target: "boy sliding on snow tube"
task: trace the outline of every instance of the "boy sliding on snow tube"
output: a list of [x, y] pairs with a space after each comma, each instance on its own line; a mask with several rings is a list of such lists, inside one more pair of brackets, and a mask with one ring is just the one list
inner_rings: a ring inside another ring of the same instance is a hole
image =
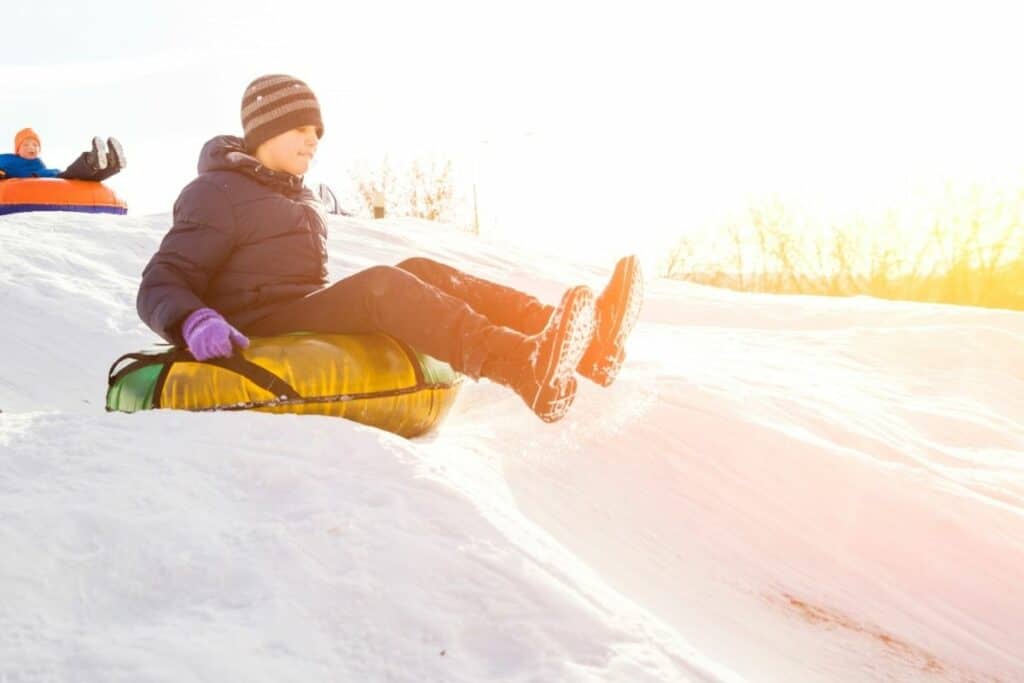
[[15, 154], [0, 154], [0, 179], [43, 177], [54, 177], [72, 180], [101, 181], [114, 175], [126, 167], [126, 158], [120, 142], [114, 138], [110, 138], [105, 142], [97, 136], [92, 139], [91, 150], [84, 152], [64, 171], [47, 168], [40, 157], [41, 145], [39, 136], [29, 127], [16, 132], [14, 146]]
[[543, 421], [560, 420], [575, 397], [575, 370], [604, 386], [611, 383], [621, 364], [624, 343], [636, 319], [642, 297], [640, 272], [634, 256], [620, 261], [608, 286], [597, 300], [587, 286], [570, 287], [557, 307], [546, 306], [527, 294], [464, 273], [426, 258], [411, 258], [395, 266], [377, 265], [330, 284], [327, 280], [326, 221], [322, 206], [302, 181], [324, 131], [318, 100], [305, 83], [287, 75], [267, 75], [253, 81], [242, 96], [241, 115], [244, 137], [218, 136], [207, 142], [201, 151], [197, 177], [183, 189], [174, 206], [173, 225], [144, 270], [136, 304], [141, 318], [164, 339], [187, 348], [197, 360], [232, 356], [234, 347], [247, 348], [249, 335], [267, 336], [299, 331], [318, 333], [383, 333], [442, 361], [475, 380], [483, 376], [513, 389]]

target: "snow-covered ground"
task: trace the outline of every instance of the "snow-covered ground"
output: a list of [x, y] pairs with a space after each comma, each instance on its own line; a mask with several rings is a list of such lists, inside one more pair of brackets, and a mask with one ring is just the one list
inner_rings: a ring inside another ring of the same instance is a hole
[[[413, 442], [336, 418], [164, 411], [128, 415], [103, 412], [107, 368], [116, 357], [157, 340], [137, 319], [133, 302], [142, 267], [168, 226], [168, 216], [120, 217], [41, 213], [0, 218], [0, 682], [27, 681], [1020, 681], [1024, 670], [1024, 313], [854, 299], [750, 295], [654, 279], [622, 376], [607, 390], [585, 383], [567, 419], [552, 426], [539, 422], [510, 391], [485, 382], [467, 385], [440, 431]], [[332, 276], [414, 255], [429, 255], [555, 301], [569, 283], [603, 284], [611, 265], [582, 263], [413, 221], [331, 220]]]

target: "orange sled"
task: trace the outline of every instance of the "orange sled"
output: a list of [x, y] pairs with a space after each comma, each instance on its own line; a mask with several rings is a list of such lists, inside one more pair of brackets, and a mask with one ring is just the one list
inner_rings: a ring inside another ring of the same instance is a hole
[[127, 205], [111, 189], [99, 182], [50, 178], [14, 178], [0, 181], [0, 215], [32, 211], [67, 211], [92, 213], [127, 214]]

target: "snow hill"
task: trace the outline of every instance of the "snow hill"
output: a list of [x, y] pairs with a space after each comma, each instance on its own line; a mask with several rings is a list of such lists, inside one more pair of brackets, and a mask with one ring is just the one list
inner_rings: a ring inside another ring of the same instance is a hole
[[[133, 310], [140, 271], [169, 225], [169, 216], [123, 217], [39, 213], [0, 218], [0, 682], [26, 681], [1021, 681], [1024, 672], [1024, 313], [854, 299], [751, 295], [653, 279], [623, 375], [607, 390], [586, 383], [566, 420], [544, 426], [509, 391], [486, 382], [467, 385], [440, 431], [413, 442], [336, 418], [166, 411], [109, 415], [103, 410], [106, 370], [115, 357], [157, 341]], [[331, 277], [414, 255], [427, 255], [555, 301], [569, 283], [603, 284], [612, 265], [584, 263], [415, 221], [331, 219]]]

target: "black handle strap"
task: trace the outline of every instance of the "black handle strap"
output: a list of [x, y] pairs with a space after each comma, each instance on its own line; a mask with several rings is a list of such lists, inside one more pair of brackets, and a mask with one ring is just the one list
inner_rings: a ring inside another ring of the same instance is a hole
[[[228, 358], [217, 358], [202, 362], [232, 371], [243, 376], [251, 382], [271, 393], [274, 397], [293, 400], [303, 398], [291, 385], [277, 375], [245, 358], [241, 354], [237, 353]], [[198, 362], [191, 358], [191, 354], [188, 354], [192, 362]]]
[[[127, 353], [115, 360], [108, 371], [108, 389], [112, 387], [119, 382], [122, 378], [138, 369], [151, 365], [170, 362], [175, 349], [161, 353]], [[125, 360], [131, 360], [132, 362], [117, 370], [118, 366]]]
[[[267, 391], [277, 398], [296, 400], [303, 398], [291, 385], [277, 375], [245, 358], [238, 352], [228, 358], [217, 358], [204, 361], [197, 361], [187, 349], [172, 348], [162, 353], [129, 353], [123, 355], [115, 361], [108, 372], [108, 388], [114, 386], [125, 376], [143, 367], [158, 364], [172, 364], [177, 362], [201, 362], [231, 371], [244, 377], [254, 384]], [[123, 367], [116, 369], [125, 360], [133, 361]]]

